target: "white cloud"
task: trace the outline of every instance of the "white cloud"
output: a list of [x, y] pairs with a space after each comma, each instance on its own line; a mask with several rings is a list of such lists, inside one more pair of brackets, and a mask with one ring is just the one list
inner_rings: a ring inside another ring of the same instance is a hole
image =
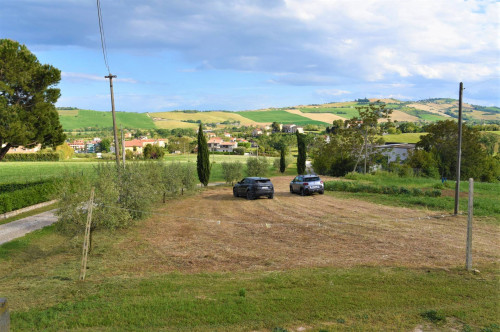
[[337, 89], [321, 89], [316, 91], [317, 94], [323, 96], [336, 96], [334, 97], [340, 96], [351, 93], [350, 91]]
[[[103, 76], [88, 74], [84, 73], [66, 72], [62, 72], [61, 75], [62, 79], [72, 82], [91, 81], [107, 81], [107, 79]], [[131, 78], [115, 78], [114, 81], [117, 82], [129, 83], [134, 84], [139, 82]]]

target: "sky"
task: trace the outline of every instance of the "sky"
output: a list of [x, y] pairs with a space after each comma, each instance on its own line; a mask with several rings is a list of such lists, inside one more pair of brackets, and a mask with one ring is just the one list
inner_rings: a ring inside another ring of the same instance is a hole
[[[113, 82], [117, 111], [150, 112], [191, 109], [204, 110], [245, 110], [354, 100], [360, 98], [391, 98], [410, 100], [445, 97], [458, 99], [459, 81], [464, 83], [464, 101], [475, 104], [500, 106], [500, 1], [461, 0], [210, 0], [100, 0], [109, 69], [117, 77]], [[0, 9], [0, 37], [15, 40], [27, 46], [41, 62], [50, 64], [61, 70], [61, 96], [56, 106], [106, 111], [111, 109], [109, 83], [104, 77], [108, 74], [101, 47], [96, 0], [4, 0]]]

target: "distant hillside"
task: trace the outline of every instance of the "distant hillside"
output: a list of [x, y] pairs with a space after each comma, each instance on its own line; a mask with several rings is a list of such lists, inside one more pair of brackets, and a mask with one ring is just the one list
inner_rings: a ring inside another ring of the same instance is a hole
[[[70, 109], [58, 109], [60, 120], [64, 130], [68, 131], [77, 129], [94, 128], [112, 128], [113, 125], [111, 112], [103, 112], [90, 110]], [[146, 114], [142, 113], [120, 112], [116, 112], [116, 119], [118, 127], [121, 125], [125, 128], [144, 129], [151, 129], [156, 128], [154, 121]]]
[[[338, 119], [348, 119], [358, 115], [356, 107], [365, 106], [372, 102], [377, 102], [379, 99], [372, 98], [346, 102], [335, 102], [323, 104], [303, 105], [288, 107], [236, 112], [224, 111], [179, 111], [148, 113], [117, 112], [117, 122], [125, 128], [145, 129], [158, 128], [196, 128], [199, 122], [215, 124], [219, 127], [241, 125], [258, 125], [269, 124], [275, 121], [285, 124], [292, 123], [299, 125], [313, 124], [320, 125], [327, 125]], [[413, 102], [407, 102], [394, 99], [383, 99], [379, 102], [385, 102], [387, 107], [393, 109], [392, 120], [411, 122], [431, 122], [458, 117], [458, 100], [446, 98], [436, 98]], [[89, 128], [112, 128], [112, 122], [111, 113], [71, 108], [58, 109], [63, 129], [70, 130]], [[478, 123], [492, 121], [500, 121], [500, 108], [467, 104], [463, 104], [463, 116], [465, 121]]]

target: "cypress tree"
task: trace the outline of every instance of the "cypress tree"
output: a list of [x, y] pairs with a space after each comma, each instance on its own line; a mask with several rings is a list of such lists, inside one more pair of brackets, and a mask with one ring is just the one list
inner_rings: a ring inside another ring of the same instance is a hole
[[285, 149], [286, 148], [282, 147], [280, 157], [280, 172], [283, 173], [284, 173], [286, 168], [285, 155]]
[[305, 142], [303, 138], [303, 135], [296, 131], [298, 149], [297, 166], [297, 170], [298, 174], [303, 174], [305, 173], [306, 165], [305, 167], [306, 159], [306, 149]]
[[207, 142], [202, 129], [202, 125], [200, 122], [198, 133], [197, 141], [198, 145], [197, 158], [197, 169], [198, 177], [201, 183], [205, 186], [208, 184], [210, 176], [210, 171], [209, 154]]

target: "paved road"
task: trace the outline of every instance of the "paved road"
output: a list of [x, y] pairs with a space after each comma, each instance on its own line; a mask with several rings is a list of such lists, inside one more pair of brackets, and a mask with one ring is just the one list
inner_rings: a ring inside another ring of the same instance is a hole
[[55, 209], [46, 212], [17, 220], [6, 224], [0, 225], [0, 244], [2, 244], [13, 240], [35, 230], [40, 229], [53, 223], [57, 221], [57, 218], [54, 213]]

